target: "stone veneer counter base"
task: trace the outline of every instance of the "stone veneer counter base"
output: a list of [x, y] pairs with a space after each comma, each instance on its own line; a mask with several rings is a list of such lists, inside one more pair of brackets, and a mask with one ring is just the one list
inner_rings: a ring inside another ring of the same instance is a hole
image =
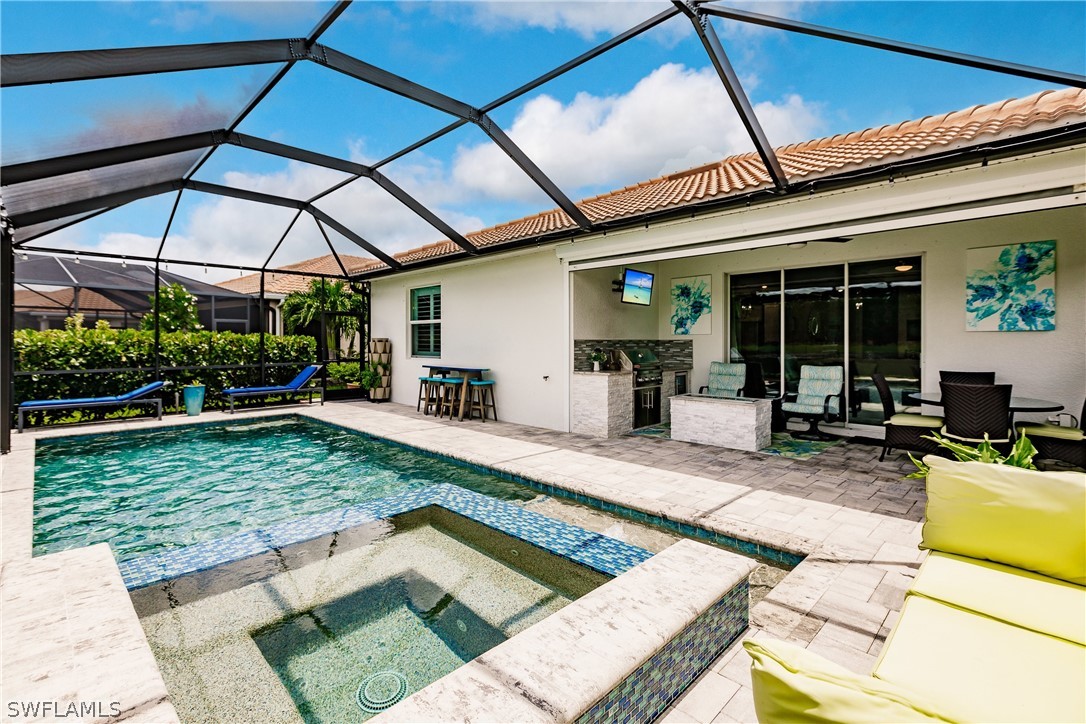
[[528, 722], [611, 721], [612, 707], [640, 722], [654, 719], [747, 628], [747, 578], [755, 564], [745, 557], [689, 540], [682, 540], [401, 702], [371, 722], [511, 721]]
[[772, 401], [763, 399], [724, 398], [706, 395], [686, 394], [671, 397], [671, 439], [748, 451], [757, 451], [769, 446], [771, 442]]

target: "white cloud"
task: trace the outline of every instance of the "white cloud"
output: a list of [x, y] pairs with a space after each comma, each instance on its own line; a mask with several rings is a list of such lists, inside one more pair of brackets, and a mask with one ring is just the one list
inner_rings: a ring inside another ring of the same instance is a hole
[[[627, 94], [603, 97], [580, 92], [568, 105], [544, 94], [525, 103], [508, 131], [512, 139], [567, 193], [581, 187], [617, 187], [751, 150], [753, 146], [713, 69], [692, 70], [677, 64], [664, 65], [640, 81]], [[531, 181], [512, 166], [502, 152], [491, 143], [459, 148], [452, 175], [456, 183], [491, 197], [526, 199], [537, 193]], [[757, 103], [755, 109], [769, 139], [775, 146], [812, 137], [822, 125], [819, 108], [792, 94], [776, 102]]]
[[315, 22], [315, 18], [320, 16], [324, 6], [314, 2], [251, 0], [215, 0], [211, 2], [161, 2], [158, 9], [160, 15], [151, 21], [151, 25], [165, 25], [183, 33], [226, 20], [238, 21], [257, 27], [291, 24], [297, 24], [307, 32], [308, 28], [305, 24]]
[[[590, 40], [602, 35], [615, 35], [624, 32], [656, 14], [672, 7], [672, 3], [658, 0], [552, 0], [545, 2], [530, 0], [500, 0], [495, 2], [472, 2], [470, 18], [480, 27], [489, 32], [499, 32], [520, 27], [538, 27], [551, 32], [568, 30]], [[816, 3], [809, 1], [782, 0], [757, 0], [753, 2], [732, 2], [729, 6], [763, 14], [797, 19]], [[679, 14], [658, 27], [650, 36], [670, 46], [693, 33], [689, 19], [683, 14]], [[714, 19], [714, 26], [727, 38], [758, 37], [768, 30], [758, 25]]]

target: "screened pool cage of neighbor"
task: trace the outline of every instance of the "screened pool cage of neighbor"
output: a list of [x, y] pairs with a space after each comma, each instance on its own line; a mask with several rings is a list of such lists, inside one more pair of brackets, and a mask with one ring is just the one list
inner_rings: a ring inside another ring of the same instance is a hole
[[[163, 286], [179, 280], [197, 296], [206, 327], [260, 333], [259, 360], [254, 366], [260, 382], [268, 381], [271, 365], [265, 350], [271, 326], [265, 283], [268, 276], [302, 276], [328, 283], [344, 279], [364, 300], [354, 349], [364, 354], [368, 337], [368, 279], [519, 247], [636, 225], [677, 213], [688, 216], [692, 210], [654, 212], [603, 222], [589, 217], [507, 134], [493, 116], [513, 101], [667, 23], [686, 23], [692, 29], [756, 153], [766, 182], [749, 193], [704, 204], [705, 209], [813, 192], [813, 185], [788, 180], [713, 23], [734, 22], [1064, 86], [1086, 87], [1084, 76], [928, 47], [700, 2], [639, 3], [652, 16], [484, 105], [474, 106], [319, 42], [352, 4], [336, 1], [305, 36], [292, 38], [4, 55], [0, 59], [0, 88], [46, 86], [55, 94], [86, 81], [163, 74], [165, 84], [182, 72], [220, 72], [259, 65], [275, 66], [263, 83], [231, 117], [213, 118], [211, 113], [157, 120], [143, 108], [118, 109], [112, 117], [144, 120], [70, 138], [61, 154], [13, 159], [7, 148], [2, 162], [2, 246], [0, 250], [0, 303], [4, 352], [0, 361], [0, 451], [9, 451], [14, 404], [13, 334], [16, 284], [32, 294], [36, 286], [72, 288], [71, 297], [48, 296], [51, 309], [79, 310], [78, 296], [104, 298], [121, 311], [122, 325], [149, 310], [148, 294], [157, 298]], [[463, 130], [479, 132], [565, 215], [558, 226], [496, 243], [469, 239], [380, 169]], [[373, 163], [364, 164], [241, 132], [244, 120], [260, 108], [289, 74], [316, 66], [330, 84], [345, 79], [390, 94], [418, 111], [452, 119], [445, 126]], [[255, 204], [253, 214], [284, 213], [283, 233], [268, 239], [263, 263], [232, 264], [189, 257], [169, 243], [179, 208], [192, 195], [211, 195]], [[446, 242], [436, 254], [394, 256], [327, 211], [336, 193], [353, 184], [372, 184]], [[158, 197], [166, 199], [160, 242], [141, 256], [53, 247], [35, 241], [116, 209]], [[296, 198], [201, 180], [198, 173], [240, 149], [314, 167], [336, 180], [313, 193]], [[288, 236], [302, 224], [314, 225], [335, 266], [321, 272], [271, 264]], [[260, 275], [256, 294], [240, 294], [192, 279], [205, 268]], [[321, 325], [336, 324], [334, 316], [322, 315], [308, 331], [317, 340], [319, 361], [334, 362], [344, 353], [328, 347]], [[153, 366], [138, 371], [146, 382], [162, 376], [160, 329], [155, 316]], [[846, 178], [819, 178], [819, 190], [855, 183], [865, 174], [853, 172]], [[360, 266], [347, 250], [367, 257]], [[887, 165], [869, 172], [885, 174]]]

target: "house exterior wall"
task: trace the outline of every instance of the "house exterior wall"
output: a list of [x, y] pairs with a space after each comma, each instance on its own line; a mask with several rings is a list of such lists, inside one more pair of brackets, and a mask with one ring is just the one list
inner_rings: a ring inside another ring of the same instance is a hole
[[[923, 256], [922, 334], [924, 389], [936, 389], [939, 368], [991, 369], [1015, 386], [1015, 394], [1057, 400], [1077, 414], [1086, 390], [1086, 153], [1078, 148], [950, 171], [944, 171], [804, 198], [789, 197], [776, 204], [722, 212], [525, 251], [462, 262], [373, 280], [373, 335], [394, 340], [393, 400], [407, 404], [415, 401], [422, 365], [432, 361], [493, 368], [500, 419], [568, 431], [572, 339], [670, 339], [668, 290], [671, 277], [711, 274], [713, 281], [712, 334], [694, 337], [694, 369], [688, 381], [694, 390], [706, 380], [709, 361], [724, 359], [727, 316], [725, 274], [915, 255]], [[966, 332], [964, 318], [965, 251], [970, 248], [1057, 239], [1057, 329], [1051, 332]], [[410, 358], [408, 340], [409, 289], [430, 284], [442, 284], [443, 355], [439, 360]], [[620, 304], [610, 286], [625, 264], [656, 273], [653, 305], [647, 309]], [[854, 237], [846, 244], [812, 243], [797, 249], [784, 244], [839, 235]]]
[[[446, 266], [374, 280], [372, 286], [372, 336], [390, 338], [393, 344], [392, 401], [412, 405], [418, 396], [418, 377], [426, 374], [425, 364], [437, 363], [491, 368], [488, 377], [493, 379], [499, 420], [565, 430], [568, 424], [568, 395], [571, 366], [567, 342], [569, 325], [565, 274], [552, 249], [548, 249]], [[440, 283], [442, 298], [442, 354], [440, 358], [412, 358], [410, 352], [408, 324], [410, 289]]]

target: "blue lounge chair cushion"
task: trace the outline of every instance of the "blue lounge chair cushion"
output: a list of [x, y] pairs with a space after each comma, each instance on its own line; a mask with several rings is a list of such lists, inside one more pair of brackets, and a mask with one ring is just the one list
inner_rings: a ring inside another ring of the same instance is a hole
[[278, 386], [260, 386], [237, 388], [228, 388], [223, 390], [222, 394], [227, 396], [236, 395], [259, 394], [281, 392], [292, 392], [297, 391], [309, 381], [315, 374], [319, 370], [321, 365], [316, 364], [308, 366], [299, 373], [291, 382], [286, 385]]
[[130, 401], [163, 387], [164, 382], [156, 381], [132, 391], [119, 396], [110, 396], [64, 399], [40, 400], [27, 401], [19, 404], [19, 408], [52, 407], [63, 405], [81, 405], [114, 402], [122, 403]]
[[122, 395], [117, 396], [117, 401], [128, 401], [140, 397], [163, 387], [165, 382], [161, 381], [155, 381], [137, 389]]
[[47, 407], [59, 405], [68, 405], [89, 404], [105, 402], [114, 402], [119, 399], [115, 396], [103, 396], [105, 397], [62, 399], [28, 401], [20, 403], [19, 407]]

